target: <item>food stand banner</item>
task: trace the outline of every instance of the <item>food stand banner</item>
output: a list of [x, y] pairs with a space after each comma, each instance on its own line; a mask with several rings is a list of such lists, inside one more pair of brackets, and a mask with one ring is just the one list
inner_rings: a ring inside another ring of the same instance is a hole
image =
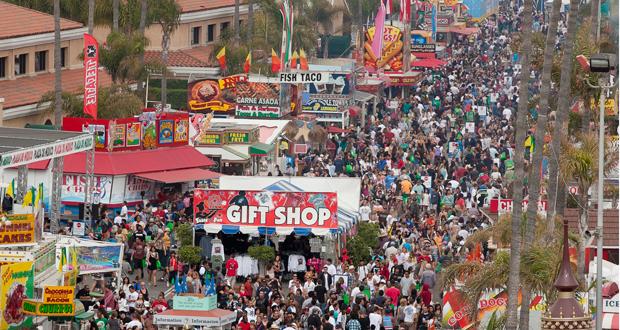
[[71, 286], [45, 286], [43, 292], [43, 303], [72, 303], [74, 298], [75, 292], [75, 287]]
[[80, 274], [94, 273], [110, 271], [116, 270], [120, 268], [122, 253], [122, 246], [118, 245], [96, 246], [79, 246], [77, 249], [77, 261]]
[[302, 93], [302, 111], [343, 111], [347, 107], [353, 104], [353, 100], [351, 94], [351, 89], [349, 77], [344, 74], [330, 74], [327, 82], [319, 82], [306, 84], [306, 89], [304, 93]]
[[283, 192], [261, 191], [215, 190], [194, 190], [194, 204], [195, 224], [213, 225], [275, 227], [283, 227], [315, 229], [334, 229], [338, 227], [337, 216], [337, 195], [333, 192]]
[[402, 72], [403, 64], [403, 40], [402, 42], [403, 35], [400, 29], [396, 27], [387, 25], [389, 26], [384, 26], [383, 35], [383, 48], [381, 54], [374, 54], [372, 51], [372, 44], [376, 29], [374, 26], [369, 28], [366, 33], [365, 51], [364, 58], [365, 67], [373, 71], [380, 69], [384, 69], [386, 73], [391, 71], [394, 72]]
[[35, 239], [35, 221], [34, 214], [13, 214], [9, 215], [6, 215], [7, 221], [0, 223], [0, 246], [9, 246], [13, 247], [18, 246], [28, 246], [36, 244]]
[[0, 329], [24, 329], [32, 326], [32, 319], [25, 314], [22, 308], [22, 304], [25, 299], [34, 297], [34, 275], [32, 262], [22, 262], [12, 264], [2, 265], [0, 269], [2, 284], [0, 295], [0, 310], [2, 310], [2, 316], [0, 320]]
[[220, 114], [235, 115], [239, 117], [278, 118], [290, 111], [280, 111], [279, 102], [280, 85], [278, 83], [256, 82], [249, 81], [248, 76], [241, 74], [216, 79], [195, 81], [189, 84], [188, 89], [188, 103], [190, 111], [199, 112], [211, 112]]
[[29, 300], [24, 300], [22, 305], [24, 313], [29, 315], [44, 316], [55, 316], [59, 317], [74, 316], [75, 314], [75, 305], [73, 301], [66, 303], [49, 303], [33, 300], [27, 299]]

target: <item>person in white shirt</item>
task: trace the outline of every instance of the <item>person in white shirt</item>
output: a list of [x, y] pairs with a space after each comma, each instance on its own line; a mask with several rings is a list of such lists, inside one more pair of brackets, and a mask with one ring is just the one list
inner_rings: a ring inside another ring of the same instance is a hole
[[137, 301], [139, 297], [139, 294], [132, 285], [129, 289], [131, 291], [127, 297], [128, 306], [131, 308], [135, 308], [136, 304], [136, 300]]
[[118, 225], [122, 225], [123, 220], [124, 220], [122, 216], [121, 217], [121, 212], [117, 211], [116, 214], [116, 215], [114, 219], [114, 224]]
[[304, 284], [303, 287], [304, 292], [309, 293], [309, 292], [313, 292], [316, 286], [316, 285], [312, 280], [311, 278], [308, 278]]
[[332, 259], [328, 258], [327, 261], [326, 268], [327, 266], [327, 271], [329, 275], [333, 276], [337, 273], [337, 269], [336, 268], [334, 264], [333, 266]]
[[138, 316], [136, 313], [133, 313], [132, 316], [132, 320], [128, 323], [125, 326], [126, 329], [132, 329], [135, 327], [138, 329], [143, 329], [143, 326], [141, 322], [139, 321]]
[[380, 329], [383, 322], [383, 318], [380, 311], [381, 307], [375, 306], [375, 307], [369, 315], [369, 320], [371, 328], [374, 324], [375, 328], [376, 329]]
[[122, 209], [121, 207], [120, 215], [122, 219], [127, 220], [128, 216], [128, 210], [127, 203], [125, 200], [123, 203]]

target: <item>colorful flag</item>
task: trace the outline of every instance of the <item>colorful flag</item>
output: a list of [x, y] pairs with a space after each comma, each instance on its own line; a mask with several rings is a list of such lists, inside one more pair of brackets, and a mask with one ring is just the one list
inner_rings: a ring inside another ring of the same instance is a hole
[[26, 193], [23, 198], [22, 206], [24, 206], [25, 207], [30, 205], [33, 204], [33, 201], [35, 193], [35, 188], [33, 187], [31, 187]]
[[10, 196], [12, 197], [16, 197], [14, 196], [15, 186], [14, 188], [15, 183], [15, 179], [13, 179], [9, 185], [8, 185], [5, 193]]
[[226, 51], [225, 47], [221, 47], [223, 48], [217, 53], [216, 58], [218, 61], [220, 65], [221, 70], [225, 70], [226, 68], [226, 59], [225, 54], [226, 56]]
[[292, 53], [291, 60], [290, 68], [293, 69], [297, 69], [297, 61], [299, 57], [299, 56], [296, 50]]
[[283, 0], [280, 4], [280, 12], [282, 16], [283, 24], [282, 40], [281, 55], [281, 61], [282, 65], [288, 64], [292, 53], [292, 42], [293, 24], [294, 18], [293, 7], [288, 0]]
[[303, 70], [309, 70], [309, 67], [307, 57], [305, 51], [302, 49], [300, 49], [299, 58], [300, 69]]
[[392, 13], [392, 0], [385, 0], [386, 6], [386, 13], [387, 15], [391, 15]]
[[400, 0], [400, 18], [401, 22], [406, 23], [410, 22], [411, 12], [411, 0]]
[[376, 58], [381, 58], [382, 54], [383, 42], [383, 35], [385, 20], [385, 13], [386, 9], [382, 0], [381, 2], [377, 14], [375, 18], [375, 32], [373, 37], [372, 46], [372, 51]]
[[84, 59], [83, 63], [84, 69], [84, 87], [83, 108], [83, 112], [89, 115], [97, 120], [98, 85], [98, 72], [99, 52], [97, 40], [92, 36], [86, 33], [84, 35]]
[[37, 193], [36, 191], [36, 196], [34, 204], [37, 208], [38, 207], [43, 198], [43, 183], [40, 183], [38, 186]]
[[244, 65], [244, 71], [245, 73], [249, 73], [251, 65], [251, 51], [250, 51], [247, 56]]
[[272, 47], [271, 64], [271, 69], [273, 73], [279, 72], [281, 68], [281, 63], [280, 58], [276, 53], [274, 49]]

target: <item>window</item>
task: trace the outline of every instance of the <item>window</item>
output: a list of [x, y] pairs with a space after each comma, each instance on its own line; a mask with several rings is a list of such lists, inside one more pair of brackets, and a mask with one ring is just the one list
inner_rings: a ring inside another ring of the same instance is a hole
[[192, 28], [192, 38], [191, 43], [192, 45], [196, 45], [200, 44], [200, 41], [201, 27], [199, 26]]
[[47, 57], [48, 51], [39, 51], [35, 52], [35, 72], [45, 71], [46, 69], [47, 61]]
[[26, 74], [27, 60], [27, 54], [20, 54], [22, 55], [15, 56], [15, 75], [22, 75]]
[[66, 68], [66, 61], [68, 48], [66, 47], [62, 47], [61, 50], [61, 66], [62, 68]]
[[225, 23], [221, 23], [220, 28], [221, 33], [223, 33], [227, 30], [229, 26], [229, 22], [223, 22]]
[[208, 27], [207, 42], [213, 42], [215, 37], [215, 24], [209, 24]]
[[6, 73], [7, 57], [1, 57], [0, 60], [0, 79], [2, 78], [6, 78]]

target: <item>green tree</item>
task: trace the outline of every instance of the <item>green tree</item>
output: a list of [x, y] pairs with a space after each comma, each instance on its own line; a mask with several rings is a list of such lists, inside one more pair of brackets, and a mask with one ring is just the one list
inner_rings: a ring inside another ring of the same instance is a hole
[[186, 223], [178, 225], [175, 229], [175, 236], [177, 240], [180, 244], [179, 251], [179, 257], [182, 262], [192, 265], [200, 263], [201, 259], [201, 248], [193, 245], [193, 234], [192, 225]]
[[[106, 119], [125, 118], [140, 114], [143, 108], [143, 104], [141, 99], [133, 93], [129, 87], [124, 85], [115, 85], [105, 88], [99, 88], [98, 95], [98, 118]], [[60, 99], [61, 109], [61, 114], [63, 113], [69, 117], [88, 117], [83, 112], [83, 101], [77, 96], [81, 93], [72, 93], [63, 91]], [[38, 107], [46, 111], [54, 111], [54, 105], [56, 101], [55, 92], [48, 92], [43, 95], [38, 103]]]
[[[565, 140], [562, 146], [562, 151], [560, 155], [560, 171], [567, 180], [574, 180], [578, 185], [580, 194], [577, 201], [580, 213], [578, 226], [580, 237], [578, 260], [577, 277], [580, 282], [584, 282], [585, 249], [586, 231], [588, 231], [588, 191], [597, 181], [599, 164], [598, 163], [598, 142], [597, 135], [593, 133], [580, 134], [576, 140], [572, 141]], [[606, 174], [618, 166], [618, 150], [616, 145], [607, 139], [604, 152], [605, 156], [604, 170]]]
[[141, 60], [147, 40], [139, 34], [130, 36], [121, 33], [113, 32], [108, 35], [106, 45], [101, 47], [100, 58], [101, 64], [111, 76], [114, 83], [124, 83], [130, 81], [135, 81], [143, 78], [146, 74], [144, 66]]
[[[532, 157], [532, 164], [528, 182], [529, 202], [526, 213], [526, 225], [525, 238], [523, 242], [526, 253], [531, 249], [533, 240], [534, 228], [538, 210], [538, 203], [542, 181], [540, 176], [542, 165], [544, 145], [544, 139], [546, 131], [547, 117], [551, 92], [551, 75], [554, 59], [555, 44], [559, 18], [560, 14], [561, 0], [554, 0], [552, 6], [547, 34], [544, 49], [544, 63], [542, 67], [540, 98], [538, 114], [536, 122], [536, 128], [534, 141], [536, 145]], [[529, 308], [521, 308], [520, 329], [529, 329]], [[531, 287], [527, 284], [522, 286], [523, 295], [522, 306], [529, 306], [531, 297]]]
[[520, 287], [520, 266], [521, 244], [522, 240], [520, 223], [522, 219], [523, 215], [522, 203], [523, 199], [523, 179], [525, 176], [525, 162], [522, 144], [526, 136], [529, 93], [530, 64], [532, 44], [533, 6], [533, 0], [524, 0], [523, 18], [521, 35], [522, 39], [522, 43], [519, 54], [521, 66], [521, 73], [519, 91], [519, 101], [517, 112], [515, 128], [515, 142], [516, 150], [514, 153], [515, 174], [516, 180], [512, 182], [513, 187], [512, 238], [510, 252], [510, 267], [508, 287], [508, 296], [506, 328], [510, 329], [516, 329], [518, 325], [517, 304], [517, 294]]
[[161, 57], [163, 66], [162, 70], [161, 95], [161, 109], [164, 109], [167, 103], [167, 72], [168, 56], [170, 44], [170, 38], [173, 31], [177, 28], [180, 23], [181, 6], [174, 0], [160, 0], [157, 5], [152, 8], [153, 10], [152, 14], [156, 23], [160, 25], [162, 32], [162, 37], [161, 44], [162, 48]]
[[377, 224], [366, 222], [362, 222], [358, 224], [358, 232], [356, 236], [347, 241], [347, 251], [354, 264], [358, 264], [360, 262], [368, 262], [370, 259], [372, 251], [376, 248], [379, 242], [378, 240], [379, 234], [379, 227]]
[[561, 73], [559, 81], [559, 88], [557, 109], [556, 114], [550, 152], [548, 193], [549, 209], [547, 220], [549, 227], [549, 232], [553, 231], [554, 220], [557, 215], [563, 216], [566, 203], [566, 186], [563, 180], [560, 180], [561, 175], [559, 165], [562, 137], [567, 131], [567, 120], [570, 112], [565, 110], [570, 108], [571, 84], [574, 53], [574, 42], [577, 25], [578, 8], [579, 0], [571, 0], [567, 26], [567, 34], [563, 46], [563, 52], [561, 68]]

